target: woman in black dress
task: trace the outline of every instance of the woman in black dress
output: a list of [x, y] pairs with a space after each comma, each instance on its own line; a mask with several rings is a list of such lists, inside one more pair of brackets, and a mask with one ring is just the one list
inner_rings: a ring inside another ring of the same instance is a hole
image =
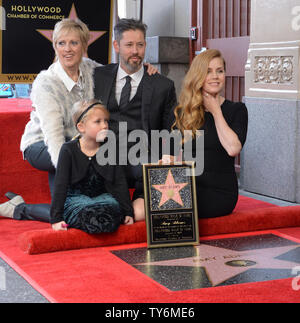
[[218, 50], [207, 50], [196, 57], [193, 62], [185, 78], [178, 105], [175, 110], [175, 115], [176, 119], [174, 127], [180, 130], [182, 134], [187, 130], [191, 130], [193, 135], [193, 141], [195, 141], [197, 134], [197, 130], [204, 130], [204, 170], [202, 174], [196, 177], [196, 183], [198, 207], [198, 214], [200, 218], [206, 218], [223, 216], [231, 213], [235, 208], [238, 198], [238, 183], [234, 165], [235, 157], [240, 153], [245, 142], [247, 133], [248, 115], [246, 106], [242, 103], [235, 103], [227, 100], [220, 95], [223, 90], [225, 85], [225, 72], [226, 68], [224, 59]]

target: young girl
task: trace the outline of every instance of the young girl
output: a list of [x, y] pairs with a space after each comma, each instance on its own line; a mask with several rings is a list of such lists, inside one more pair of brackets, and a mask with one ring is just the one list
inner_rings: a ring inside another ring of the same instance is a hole
[[108, 123], [109, 113], [104, 106], [97, 101], [82, 101], [75, 104], [73, 108], [73, 120], [76, 127], [80, 134], [79, 138], [63, 144], [59, 156], [54, 188], [54, 195], [52, 201], [50, 213], [50, 221], [54, 230], [65, 230], [68, 226], [74, 228], [80, 229], [88, 233], [113, 232], [123, 223], [128, 224], [133, 224], [133, 211], [128, 188], [125, 176], [121, 167], [108, 165], [104, 166], [100, 166], [97, 162], [96, 155], [101, 143], [99, 141], [105, 139], [108, 128]]
[[107, 121], [110, 115], [103, 105], [96, 101], [77, 102], [73, 109], [73, 117], [74, 123], [80, 133], [80, 137], [63, 145], [60, 152], [55, 181], [55, 190], [51, 204], [26, 204], [21, 196], [10, 192], [5, 195], [11, 200], [0, 205], [0, 216], [21, 220], [33, 220], [51, 223], [54, 230], [66, 230], [68, 226], [79, 229], [89, 233], [111, 232], [116, 230], [121, 223], [128, 224], [133, 224], [133, 211], [126, 179], [121, 166], [101, 166], [97, 163], [96, 155], [100, 145], [100, 141], [105, 139], [108, 127]]

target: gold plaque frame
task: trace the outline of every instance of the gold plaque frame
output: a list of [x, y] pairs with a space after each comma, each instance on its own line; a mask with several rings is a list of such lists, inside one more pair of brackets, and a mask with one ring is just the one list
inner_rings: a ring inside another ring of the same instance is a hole
[[176, 246], [199, 245], [199, 237], [198, 216], [195, 177], [195, 169], [194, 162], [184, 162], [179, 164], [164, 165], [158, 164], [147, 164], [143, 165], [143, 173], [147, 235], [147, 244], [148, 248], [172, 247]]

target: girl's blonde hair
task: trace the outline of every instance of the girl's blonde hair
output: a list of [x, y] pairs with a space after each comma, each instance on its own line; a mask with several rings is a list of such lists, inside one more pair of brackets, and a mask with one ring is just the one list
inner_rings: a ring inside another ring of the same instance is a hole
[[55, 51], [57, 44], [58, 39], [61, 35], [66, 32], [74, 31], [78, 32], [81, 41], [84, 49], [84, 51], [86, 51], [88, 47], [88, 43], [90, 38], [90, 32], [86, 24], [84, 23], [80, 20], [78, 19], [74, 19], [66, 18], [56, 23], [53, 34], [53, 46]]
[[106, 116], [108, 120], [109, 118], [109, 112], [106, 108], [102, 103], [95, 99], [91, 100], [87, 100], [79, 101], [74, 104], [72, 108], [72, 118], [76, 129], [79, 122], [83, 122], [87, 119], [91, 112], [95, 109], [100, 109]]
[[224, 69], [226, 69], [225, 61], [220, 51], [214, 49], [210, 49], [202, 53], [195, 57], [183, 81], [183, 85], [179, 99], [179, 103], [174, 112], [176, 120], [173, 126], [180, 130], [183, 135], [185, 130], [191, 130], [194, 139], [196, 135], [196, 131], [200, 129], [203, 125], [205, 120], [204, 121], [205, 110], [203, 104], [202, 88], [208, 73], [208, 68], [211, 61], [215, 58], [221, 58], [224, 63]]

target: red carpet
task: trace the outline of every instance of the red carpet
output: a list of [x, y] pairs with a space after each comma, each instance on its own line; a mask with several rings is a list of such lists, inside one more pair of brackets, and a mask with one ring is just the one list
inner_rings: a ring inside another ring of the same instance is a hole
[[[15, 235], [23, 231], [20, 226], [16, 229], [15, 225], [9, 225], [9, 220], [1, 220], [1, 229], [4, 224], [11, 232], [3, 236], [1, 232], [1, 247], [3, 251], [0, 255], [6, 261], [34, 287], [49, 300], [53, 302], [94, 302], [117, 303], [163, 303], [236, 302], [300, 302], [299, 292], [292, 290], [292, 279], [281, 280], [259, 283], [253, 283], [234, 286], [217, 287], [199, 290], [191, 290], [179, 292], [172, 292], [161, 286], [122, 261], [109, 252], [110, 248], [95, 248], [61, 252], [32, 256], [26, 255], [16, 246]], [[125, 248], [144, 247], [145, 243], [136, 245], [127, 245]], [[125, 247], [115, 247], [119, 249]]]
[[[286, 207], [277, 207], [267, 203], [260, 202], [241, 196], [237, 207], [233, 214], [225, 217], [209, 219], [200, 219], [199, 224], [200, 237], [207, 236], [245, 232], [261, 230], [300, 226], [300, 206]], [[87, 234], [79, 230], [71, 229], [66, 232], [65, 231], [55, 232], [51, 228], [42, 230], [33, 230], [25, 232], [19, 237], [19, 244], [21, 249], [29, 254], [38, 254], [59, 251], [88, 248], [128, 244], [133, 243], [147, 242], [146, 227], [145, 222], [140, 222], [130, 226], [121, 226], [117, 232], [108, 234], [92, 235]]]
[[1, 153], [0, 164], [0, 201], [1, 203], [5, 201], [4, 194], [8, 191], [15, 191], [23, 196], [27, 203], [48, 203], [50, 200], [50, 195], [48, 187], [48, 178], [46, 173], [33, 169], [27, 162], [23, 160], [21, 151], [20, 150], [20, 140], [25, 128], [25, 126], [29, 119], [31, 108], [31, 101], [27, 99], [0, 99], [0, 149]]
[[[19, 238], [24, 232], [49, 229], [49, 225], [42, 223], [26, 221], [17, 221], [0, 218], [0, 256], [6, 261], [34, 287], [49, 300], [53, 302], [70, 302], [141, 303], [158, 303], [239, 302], [300, 302], [299, 292], [294, 291], [291, 287], [292, 279], [288, 279], [259, 283], [252, 283], [235, 286], [216, 287], [214, 288], [173, 292], [158, 284], [122, 261], [108, 251], [114, 249], [124, 249], [136, 247], [145, 247], [146, 243], [129, 245], [72, 250], [34, 255], [29, 255], [23, 252], [19, 245]], [[266, 217], [263, 223], [272, 222], [272, 216], [271, 211], [287, 209], [291, 208], [274, 207], [268, 203], [254, 201], [247, 198], [241, 197], [237, 208], [241, 215], [246, 205], [255, 205], [258, 213], [265, 211]], [[270, 230], [293, 239], [300, 242], [300, 232], [298, 227], [288, 229]], [[289, 218], [291, 222], [289, 226], [295, 226], [296, 222], [291, 218], [295, 218], [300, 228], [300, 216], [299, 207], [294, 207], [298, 213]], [[136, 225], [141, 228], [143, 223]], [[264, 217], [260, 216], [261, 222]], [[252, 213], [255, 214], [255, 207]]]

